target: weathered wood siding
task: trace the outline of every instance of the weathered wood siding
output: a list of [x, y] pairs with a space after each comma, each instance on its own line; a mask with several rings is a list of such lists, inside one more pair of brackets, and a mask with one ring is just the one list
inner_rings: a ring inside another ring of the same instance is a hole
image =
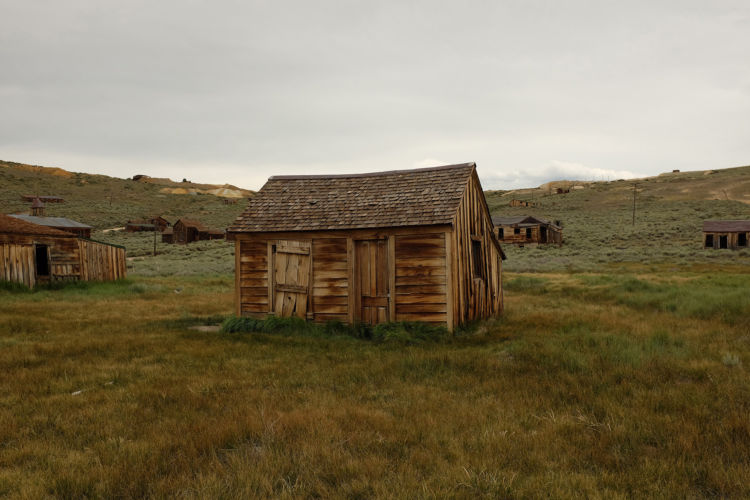
[[35, 284], [35, 262], [34, 249], [33, 245], [6, 243], [0, 243], [0, 280], [21, 283], [32, 288]]
[[[750, 245], [750, 232], [704, 232], [703, 235], [704, 248], [710, 248], [719, 249], [723, 248], [732, 249], [739, 249], [748, 248]], [[744, 245], [740, 245], [740, 234], [744, 234]], [[722, 237], [726, 238], [726, 247], [722, 247]], [[713, 239], [710, 245], [708, 241], [710, 235]]]
[[239, 298], [236, 311], [240, 315], [247, 315], [259, 317], [263, 317], [269, 313], [268, 266], [268, 246], [266, 240], [248, 239], [237, 239], [235, 251], [238, 263], [237, 270]]
[[[523, 245], [526, 244], [562, 244], [562, 231], [546, 226], [546, 241], [543, 242], [541, 237], [542, 225], [535, 225], [528, 227], [522, 227], [516, 228], [510, 225], [495, 226], [495, 233], [498, 239], [502, 243]], [[500, 235], [500, 229], [504, 229], [502, 237]], [[520, 230], [518, 234], [514, 233], [516, 229]], [[527, 228], [530, 233], [527, 233]]]
[[107, 281], [121, 279], [126, 277], [126, 253], [124, 248], [92, 241], [82, 240], [78, 240], [80, 259], [80, 279], [86, 281]]
[[[453, 322], [450, 327], [466, 322], [499, 314], [502, 310], [501, 259], [500, 253], [494, 242], [493, 227], [478, 178], [474, 172], [459, 205], [454, 224], [454, 232], [452, 242], [453, 252], [453, 263], [452, 286], [454, 295], [453, 302]], [[480, 255], [476, 256], [471, 243], [475, 241], [479, 242], [481, 249]]]
[[[86, 281], [95, 280], [102, 281], [119, 279], [126, 277], [126, 262], [125, 249], [97, 242], [71, 238], [59, 238], [21, 235], [12, 237], [0, 235], [0, 279], [21, 283], [31, 287], [42, 281], [82, 280]], [[37, 276], [35, 245], [45, 245], [48, 250], [49, 275]]]
[[421, 321], [445, 325], [448, 323], [447, 285], [448, 268], [446, 264], [446, 240], [445, 233], [434, 233], [430, 234], [406, 235], [395, 236], [395, 321]]
[[344, 322], [348, 322], [349, 286], [347, 259], [347, 238], [313, 238], [312, 243], [313, 254], [312, 261], [313, 274], [312, 279], [312, 311], [316, 321], [338, 320]]

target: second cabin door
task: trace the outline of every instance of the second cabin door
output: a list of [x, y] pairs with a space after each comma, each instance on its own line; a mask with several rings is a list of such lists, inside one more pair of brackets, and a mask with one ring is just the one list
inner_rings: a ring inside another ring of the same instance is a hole
[[280, 240], [270, 246], [271, 274], [271, 291], [269, 295], [271, 310], [275, 315], [282, 317], [298, 316], [305, 319], [307, 312], [311, 269], [310, 260], [310, 243], [304, 241]]
[[388, 272], [388, 247], [386, 239], [355, 241], [355, 278], [357, 282], [356, 295], [355, 319], [360, 322], [371, 324], [383, 323], [389, 321], [388, 313], [390, 300]]

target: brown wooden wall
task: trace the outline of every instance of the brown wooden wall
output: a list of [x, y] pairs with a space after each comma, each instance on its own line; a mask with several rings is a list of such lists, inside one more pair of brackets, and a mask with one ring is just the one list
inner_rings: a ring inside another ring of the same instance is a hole
[[[517, 228], [520, 230], [519, 234], [515, 234], [515, 227], [508, 225], [496, 226], [494, 230], [496, 235], [501, 243], [512, 244], [517, 244], [521, 245], [535, 243], [541, 243], [541, 225], [534, 225], [530, 227], [523, 227]], [[547, 226], [547, 239], [546, 243], [551, 244], [562, 244], [562, 231]], [[499, 235], [499, 228], [502, 228], [504, 233], [502, 239]], [[531, 229], [531, 236], [527, 237], [526, 229]]]
[[33, 245], [26, 245], [0, 242], [0, 280], [9, 281], [23, 284], [32, 288], [35, 284], [35, 264], [34, 249]]
[[78, 240], [80, 259], [80, 279], [86, 281], [107, 281], [119, 279], [126, 277], [126, 253], [124, 248], [114, 246], [92, 241], [82, 240]]
[[[465, 192], [455, 217], [453, 238], [451, 242], [453, 259], [453, 270], [448, 289], [459, 296], [452, 298], [453, 306], [452, 315], [449, 311], [449, 325], [454, 326], [465, 322], [496, 315], [502, 312], [503, 304], [501, 276], [502, 265], [500, 252], [495, 245], [492, 224], [478, 178], [474, 172]], [[472, 241], [479, 241], [482, 251], [481, 260], [476, 267], [480, 270], [480, 276], [476, 276]]]
[[[272, 247], [297, 245], [310, 247], [310, 275], [308, 300], [305, 317], [320, 322], [338, 320], [343, 322], [370, 321], [423, 321], [446, 325], [448, 320], [446, 289], [449, 262], [446, 262], [446, 237], [445, 228], [438, 232], [418, 228], [411, 231], [425, 234], [412, 234], [404, 230], [353, 231], [349, 232], [334, 231], [317, 233], [240, 235], [236, 238], [237, 290], [237, 314], [264, 318], [273, 308], [278, 315], [280, 309], [277, 302], [270, 306], [269, 297], [279, 301], [278, 293], [273, 293], [272, 279], [278, 276], [279, 269], [269, 271], [269, 262], [274, 258]], [[379, 270], [372, 269], [374, 282], [368, 278], [371, 269], [356, 265], [371, 250], [378, 255]], [[376, 297], [362, 299], [363, 295], [372, 295], [377, 290], [383, 290], [383, 297], [390, 294], [386, 303]], [[368, 242], [382, 242], [371, 248], [362, 245]], [[299, 302], [302, 296], [298, 293], [293, 299]], [[372, 291], [363, 291], [361, 287], [371, 287]], [[357, 283], [360, 288], [354, 289], [352, 283]], [[302, 309], [298, 302], [296, 310]]]
[[[0, 235], [0, 279], [22, 283], [30, 287], [41, 281], [86, 280], [112, 280], [126, 277], [125, 249], [105, 244], [73, 238], [58, 238], [46, 236]], [[36, 271], [35, 244], [42, 244], [48, 247], [49, 276], [39, 277]]]
[[420, 321], [448, 325], [447, 282], [448, 268], [446, 264], [446, 233], [418, 234], [395, 236], [394, 256], [395, 260], [395, 321]]
[[[750, 232], [741, 232], [745, 235], [746, 243], [743, 247], [739, 245], [739, 232], [703, 232], [703, 244], [704, 248], [721, 249], [720, 238], [725, 236], [727, 240], [727, 249], [735, 249], [750, 248]], [[713, 245], [707, 245], [707, 236], [713, 236]]]

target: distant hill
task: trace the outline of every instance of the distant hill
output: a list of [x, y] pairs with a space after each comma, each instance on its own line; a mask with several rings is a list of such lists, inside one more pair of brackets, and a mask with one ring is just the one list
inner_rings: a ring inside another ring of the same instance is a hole
[[[123, 179], [101, 175], [71, 172], [62, 169], [0, 161], [0, 213], [27, 212], [30, 204], [20, 198], [24, 195], [51, 195], [65, 197], [65, 204], [47, 204], [47, 215], [68, 217], [94, 226], [97, 231], [124, 226], [127, 220], [159, 215], [174, 219], [181, 217], [188, 217], [200, 220], [211, 227], [226, 228], [246, 206], [245, 200], [254, 192], [229, 185], [213, 185], [174, 181], [141, 176], [139, 180]], [[236, 200], [236, 204], [225, 204], [224, 199]]]
[[[528, 189], [485, 192], [492, 215], [515, 215], [528, 214], [549, 219], [562, 221], [565, 242], [562, 248], [530, 248], [504, 247], [508, 257], [506, 268], [510, 270], [570, 270], [583, 271], [621, 262], [659, 264], [678, 267], [688, 265], [709, 265], [714, 262], [735, 262], [746, 266], [749, 262], [750, 251], [706, 251], [701, 248], [703, 219], [750, 219], [750, 166], [733, 168], [673, 173], [638, 179], [595, 182], [559, 181]], [[535, 208], [512, 208], [507, 205], [514, 198], [536, 202]], [[636, 191], [636, 222], [632, 222], [634, 184]], [[571, 191], [564, 194], [555, 194], [557, 186]]]

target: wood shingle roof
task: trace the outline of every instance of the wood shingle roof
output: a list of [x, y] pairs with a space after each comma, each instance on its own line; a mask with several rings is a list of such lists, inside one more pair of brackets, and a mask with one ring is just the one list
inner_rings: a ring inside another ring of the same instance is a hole
[[251, 199], [245, 211], [227, 231], [232, 232], [263, 232], [348, 229], [450, 224], [475, 167], [474, 162], [440, 167], [361, 174], [339, 175], [283, 176], [271, 177], [259, 192]]
[[750, 220], [707, 220], [703, 222], [703, 232], [750, 232]]

